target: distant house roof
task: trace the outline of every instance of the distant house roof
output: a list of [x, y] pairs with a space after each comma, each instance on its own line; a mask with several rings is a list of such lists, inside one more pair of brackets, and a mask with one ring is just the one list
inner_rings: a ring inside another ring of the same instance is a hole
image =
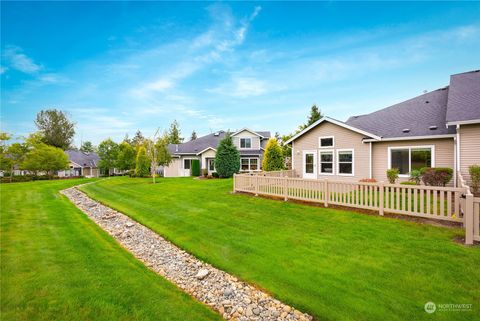
[[475, 122], [480, 122], [480, 70], [467, 72], [453, 75], [450, 78], [450, 84], [447, 107], [446, 120], [448, 124]]
[[[219, 131], [203, 136], [199, 137], [194, 140], [179, 144], [169, 144], [168, 148], [169, 152], [173, 155], [195, 155], [209, 148], [216, 149], [221, 139], [223, 139], [226, 135], [226, 131]], [[270, 138], [270, 132], [266, 131], [257, 131], [253, 132], [265, 138]]]
[[366, 115], [352, 116], [345, 122], [349, 125], [375, 134], [383, 138], [389, 138], [414, 137], [451, 134], [455, 133], [455, 128], [446, 128], [446, 118], [448, 94], [449, 88], [445, 87], [416, 97]]
[[66, 150], [65, 152], [68, 156], [70, 161], [74, 163], [83, 167], [97, 167], [100, 159], [98, 155], [99, 154], [93, 153], [95, 152], [89, 153], [85, 153], [81, 151], [71, 150]]

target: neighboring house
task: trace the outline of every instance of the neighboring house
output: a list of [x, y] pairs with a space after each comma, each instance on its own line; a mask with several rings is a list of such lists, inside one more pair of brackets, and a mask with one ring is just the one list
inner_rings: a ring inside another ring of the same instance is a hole
[[57, 172], [59, 177], [85, 176], [86, 177], [99, 177], [101, 173], [97, 163], [101, 160], [95, 152], [87, 153], [80, 151], [72, 150], [68, 150], [64, 152], [69, 156], [69, 165], [70, 169]]
[[298, 176], [314, 179], [321, 178], [330, 178], [336, 180], [359, 180], [365, 178], [373, 178], [379, 181], [387, 181], [386, 170], [392, 168], [400, 168], [400, 180], [407, 180], [411, 170], [423, 167], [449, 167], [454, 169], [454, 178], [451, 183], [456, 185], [456, 176], [458, 171], [469, 181], [468, 167], [473, 164], [480, 164], [480, 70], [451, 75], [449, 86], [422, 95], [378, 111], [369, 114], [350, 117], [345, 123], [328, 117], [324, 117], [295, 135], [287, 143], [292, 143], [292, 166]]
[[[165, 177], [191, 176], [191, 163], [193, 159], [199, 159], [202, 171], [207, 168], [209, 176], [215, 172], [215, 166], [214, 161], [216, 154], [216, 149], [219, 143], [227, 134], [224, 130], [203, 136], [191, 141], [179, 144], [169, 144], [168, 148], [172, 158], [172, 163], [163, 169]], [[253, 131], [245, 128], [231, 134], [234, 144], [240, 152], [241, 171], [260, 171], [265, 146], [270, 136], [270, 132], [266, 131]]]

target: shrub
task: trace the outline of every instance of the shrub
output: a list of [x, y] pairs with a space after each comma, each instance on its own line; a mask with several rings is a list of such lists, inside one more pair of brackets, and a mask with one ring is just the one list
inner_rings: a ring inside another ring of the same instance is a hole
[[360, 179], [359, 182], [374, 183], [378, 182], [377, 181], [376, 179], [372, 178], [363, 178], [365, 179]]
[[212, 175], [214, 178], [219, 178], [219, 174], [217, 172], [213, 172]]
[[402, 185], [419, 185], [414, 181], [405, 181], [403, 182], [399, 183]]
[[453, 174], [453, 168], [443, 168], [437, 167], [439, 168], [423, 168], [420, 170], [421, 174], [421, 179], [425, 185], [434, 186], [444, 186], [449, 183], [452, 178]]
[[273, 171], [280, 170], [284, 169], [284, 162], [283, 151], [275, 138], [270, 138], [266, 146], [264, 154], [264, 158], [262, 162], [262, 169], [265, 171]]
[[136, 162], [135, 175], [138, 177], [146, 177], [149, 175], [150, 171], [149, 166], [150, 168], [150, 162], [147, 156], [145, 147], [144, 146], [140, 146], [136, 157]]
[[204, 177], [208, 177], [208, 170], [209, 169], [205, 168], [202, 170], [203, 174]]
[[471, 186], [474, 193], [476, 193], [479, 191], [480, 185], [480, 165], [471, 165], [469, 168], [469, 172], [471, 180]]
[[386, 172], [387, 177], [390, 184], [395, 184], [396, 180], [398, 179], [399, 173], [400, 173], [398, 168], [391, 168], [393, 169], [388, 169]]
[[[421, 177], [422, 175], [420, 170], [412, 170], [410, 173], [410, 181], [415, 183], [415, 185], [419, 185], [421, 180]], [[413, 185], [412, 183], [411, 185]]]
[[232, 177], [234, 173], [238, 172], [240, 168], [240, 155], [238, 150], [233, 143], [231, 135], [227, 134], [220, 142], [217, 148], [216, 156], [215, 161], [216, 172], [218, 176], [223, 178]]
[[198, 177], [199, 175], [200, 177], [200, 161], [197, 159], [193, 159], [191, 162], [191, 170], [192, 176]]

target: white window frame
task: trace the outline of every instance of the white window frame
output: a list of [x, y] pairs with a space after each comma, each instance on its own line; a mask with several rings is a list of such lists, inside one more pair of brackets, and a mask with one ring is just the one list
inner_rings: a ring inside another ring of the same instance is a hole
[[[240, 160], [240, 171], [260, 171], [260, 165], [259, 158], [257, 157], [241, 157]], [[243, 159], [247, 159], [248, 161], [248, 169], [246, 170], [242, 169], [242, 161]], [[251, 168], [251, 161], [252, 159], [256, 159], [257, 161], [257, 169], [253, 170]]]
[[[335, 140], [334, 136], [320, 136], [318, 139], [318, 144], [319, 148], [324, 149], [322, 148], [326, 148], [331, 149], [335, 147]], [[322, 146], [321, 143], [321, 139], [328, 139], [331, 138], [332, 140], [332, 145], [330, 146]]]
[[406, 178], [410, 177], [411, 169], [411, 150], [414, 149], [425, 149], [430, 148], [431, 150], [431, 167], [435, 167], [435, 145], [412, 145], [408, 146], [388, 146], [388, 169], [391, 169], [391, 151], [393, 150], [404, 149], [408, 149], [409, 153], [409, 170], [408, 174], [399, 174], [399, 177]]
[[[240, 137], [239, 140], [239, 145], [240, 149], [252, 149], [252, 138], [250, 137]], [[242, 139], [247, 140], [251, 141], [250, 142], [250, 147], [241, 147], [242, 143], [241, 144], [242, 140]]]
[[[182, 169], [185, 170], [191, 170], [192, 160], [199, 159], [197, 158], [183, 158], [182, 165]], [[190, 160], [190, 169], [186, 169], [185, 166], [185, 160]]]
[[[323, 150], [319, 150], [318, 157], [319, 170], [318, 171], [319, 175], [335, 175], [335, 166], [336, 168], [335, 161], [336, 157], [335, 156], [335, 150], [333, 149], [321, 149]], [[331, 153], [332, 155], [332, 173], [326, 173], [322, 172], [322, 165], [321, 154], [323, 153]]]
[[[351, 149], [336, 149], [336, 175], [341, 176], [355, 176], [355, 156], [354, 149], [350, 148]], [[339, 170], [340, 165], [339, 158], [340, 160], [339, 153], [342, 152], [351, 152], [352, 154], [352, 174], [340, 173], [340, 168]]]

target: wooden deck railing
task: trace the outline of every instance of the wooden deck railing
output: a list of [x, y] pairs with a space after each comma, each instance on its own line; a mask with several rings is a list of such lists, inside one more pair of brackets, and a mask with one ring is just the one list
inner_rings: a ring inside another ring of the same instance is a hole
[[268, 177], [295, 177], [295, 171], [293, 170], [281, 170], [277, 171], [254, 171], [246, 173], [242, 173], [245, 175], [267, 176]]
[[467, 187], [440, 187], [434, 186], [389, 184], [339, 181], [324, 179], [312, 180], [299, 178], [241, 174], [236, 174], [234, 178], [234, 192], [243, 192], [276, 197], [280, 197], [286, 200], [290, 199], [320, 203], [327, 207], [331, 204], [355, 208], [367, 209], [377, 211], [382, 215], [386, 212], [439, 220], [458, 222], [463, 222], [466, 228], [466, 243], [471, 244], [474, 239], [480, 241], [479, 232], [479, 222], [480, 198], [474, 198]]

